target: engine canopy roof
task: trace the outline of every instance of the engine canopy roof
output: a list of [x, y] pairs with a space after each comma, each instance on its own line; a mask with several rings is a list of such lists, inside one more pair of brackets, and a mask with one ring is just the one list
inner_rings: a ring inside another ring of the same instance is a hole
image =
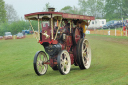
[[95, 17], [93, 16], [80, 15], [76, 14], [72, 14], [59, 12], [36, 12], [34, 13], [26, 14], [24, 15], [26, 20], [32, 20], [43, 19], [47, 19], [51, 18], [60, 19], [61, 18], [68, 19], [73, 20], [71, 19], [76, 20], [76, 19], [83, 20], [95, 20]]

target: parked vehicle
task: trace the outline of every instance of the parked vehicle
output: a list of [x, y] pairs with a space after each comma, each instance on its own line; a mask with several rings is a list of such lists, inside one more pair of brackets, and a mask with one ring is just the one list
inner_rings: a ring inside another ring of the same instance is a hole
[[113, 20], [108, 22], [107, 21], [106, 25], [103, 26], [103, 29], [107, 29], [111, 27], [112, 23], [113, 24], [118, 22], [115, 20]]
[[30, 31], [28, 30], [22, 30], [23, 35], [28, 34], [30, 34]]
[[4, 35], [5, 40], [9, 39], [13, 39], [11, 32], [5, 32], [5, 37]]
[[24, 36], [23, 33], [18, 33], [17, 35], [17, 39], [20, 39], [25, 38], [25, 34]]
[[97, 20], [93, 20], [91, 21], [89, 27], [88, 25], [88, 29], [95, 29], [93, 28], [98, 29], [99, 29], [103, 27], [103, 25], [107, 24], [106, 23], [106, 19], [95, 19]]
[[115, 23], [110, 25], [110, 28], [116, 28], [123, 27], [121, 26], [125, 24], [123, 23], [122, 23], [121, 19], [120, 21], [119, 21]]
[[0, 40], [3, 39], [3, 36], [0, 36]]
[[128, 23], [128, 20], [126, 18], [125, 23], [125, 24]]

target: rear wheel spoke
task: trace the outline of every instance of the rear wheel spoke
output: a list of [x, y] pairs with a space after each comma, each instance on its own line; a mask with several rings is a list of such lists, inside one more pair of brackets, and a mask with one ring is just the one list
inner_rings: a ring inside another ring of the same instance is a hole
[[[77, 61], [80, 68], [83, 69], [88, 69], [90, 67], [91, 61], [91, 50], [88, 42], [87, 39], [83, 38], [85, 39], [80, 39], [77, 45], [77, 47], [78, 51], [77, 49], [78, 54], [79, 54], [81, 55], [77, 55], [77, 59], [80, 59]], [[82, 51], [82, 52], [78, 50], [81, 49]]]

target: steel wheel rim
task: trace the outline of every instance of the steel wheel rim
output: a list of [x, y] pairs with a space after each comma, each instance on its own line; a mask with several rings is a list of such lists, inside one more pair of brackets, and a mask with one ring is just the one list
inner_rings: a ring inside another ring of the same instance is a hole
[[83, 41], [82, 48], [82, 60], [85, 67], [87, 70], [90, 66], [91, 62], [91, 49], [87, 40], [86, 39]]
[[64, 73], [66, 74], [69, 73], [71, 65], [70, 57], [68, 52], [67, 51], [63, 51], [65, 52], [62, 52], [60, 59], [60, 63], [61, 69], [63, 72]]
[[36, 65], [37, 65], [37, 69], [40, 74], [45, 74], [47, 70], [48, 66], [47, 64], [43, 64], [43, 63], [48, 61], [47, 56], [46, 57], [45, 53], [41, 52], [38, 54]]

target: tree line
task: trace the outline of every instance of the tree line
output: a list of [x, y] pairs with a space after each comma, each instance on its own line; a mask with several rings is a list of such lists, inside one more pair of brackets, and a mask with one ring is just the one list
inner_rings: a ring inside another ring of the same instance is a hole
[[[31, 29], [30, 25], [28, 21], [20, 20], [16, 21], [11, 23], [12, 24], [6, 23], [2, 23], [0, 26], [0, 36], [4, 35], [4, 33], [9, 31], [10, 32], [14, 35], [18, 33], [18, 32], [22, 32], [22, 30], [31, 30]], [[34, 29], [37, 30], [38, 22], [36, 21], [31, 21], [32, 24]]]
[[[59, 12], [69, 13], [76, 14], [92, 16], [96, 16], [94, 17], [98, 19], [103, 18], [108, 20], [106, 21], [113, 20], [121, 20], [121, 18], [127, 19], [128, 17], [128, 4], [127, 6], [128, 0], [78, 0], [78, 4], [77, 8], [76, 6], [71, 7], [73, 6], [66, 6], [62, 8]], [[16, 11], [15, 10], [12, 5], [6, 4], [5, 3], [3, 0], [0, 0], [0, 36], [5, 34], [4, 33], [4, 32], [9, 31], [13, 32], [12, 33], [12, 34], [16, 34], [16, 33], [20, 32], [25, 29], [31, 29], [30, 24], [29, 26], [29, 22], [19, 18]], [[47, 8], [52, 7], [54, 7], [49, 4], [51, 3], [46, 3], [44, 7], [42, 8], [43, 10], [41, 11], [48, 11]], [[33, 27], [37, 29], [37, 23], [36, 21], [32, 21], [32, 23]]]
[[70, 7], [72, 6], [66, 6], [60, 10], [60, 11], [68, 13], [71, 13], [84, 15], [95, 16], [95, 18], [104, 18], [108, 20], [106, 21], [113, 20], [121, 20], [123, 17], [124, 19], [128, 18], [128, 4], [127, 6], [128, 0], [78, 0], [78, 6], [80, 7], [74, 7], [76, 6]]

